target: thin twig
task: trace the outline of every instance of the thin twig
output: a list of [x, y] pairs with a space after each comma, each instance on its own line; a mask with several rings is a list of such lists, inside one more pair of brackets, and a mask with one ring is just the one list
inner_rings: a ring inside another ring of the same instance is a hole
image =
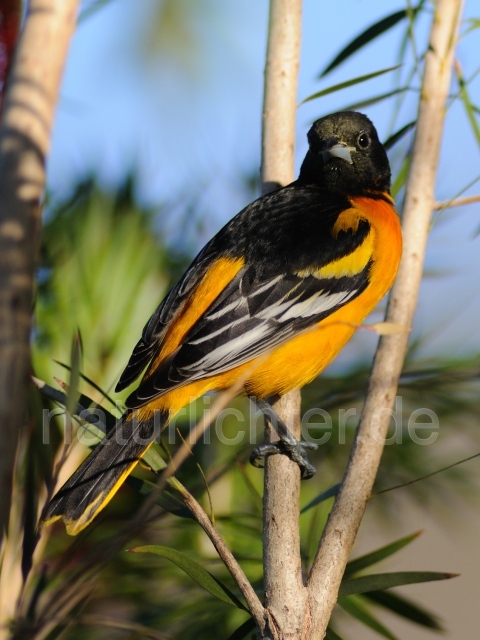
[[263, 632], [265, 625], [265, 610], [254, 590], [242, 569], [208, 515], [188, 490], [175, 479], [171, 478], [185, 460], [190, 455], [191, 447], [198, 441], [209, 426], [213, 423], [220, 413], [241, 390], [247, 378], [251, 375], [252, 371], [248, 369], [235, 383], [218, 397], [212, 407], [210, 412], [205, 413], [190, 433], [188, 440], [183, 442], [167, 465], [154, 488], [138, 512], [133, 523], [133, 528], [138, 528], [146, 521], [155, 502], [169, 480], [173, 480], [172, 484], [181, 494], [187, 507], [191, 510], [192, 514], [208, 536], [229, 571], [240, 589], [259, 628]]
[[[343, 574], [377, 472], [390, 419], [388, 410], [393, 404], [408, 342], [407, 333], [399, 333], [393, 336], [381, 336], [370, 380], [368, 393], [354, 445], [341, 487], [322, 537], [321, 543], [308, 582], [309, 598], [314, 624], [311, 638], [323, 638], [335, 603]], [[407, 187], [403, 220], [404, 238], [404, 252], [398, 275], [390, 297], [387, 313], [387, 321], [411, 327], [421, 279], [426, 242], [434, 201], [434, 189], [445, 108], [451, 77], [452, 64], [463, 0], [439, 0], [435, 6], [429, 47], [425, 57], [424, 76], [411, 166]]]
[[245, 574], [217, 529], [212, 523], [205, 511], [192, 495], [186, 489], [183, 495], [185, 503], [214, 546], [229, 572], [235, 580], [247, 603], [250, 612], [254, 618], [261, 632], [265, 630], [265, 610], [254, 589]]
[[[250, 612], [262, 631], [265, 626], [265, 611], [262, 604], [242, 569], [215, 526], [210, 520], [207, 513], [193, 496], [173, 475], [189, 455], [191, 448], [199, 439], [220, 413], [241, 390], [246, 378], [252, 373], [250, 368], [235, 384], [219, 396], [208, 414], [204, 414], [192, 431], [187, 442], [184, 442], [164, 469], [157, 483], [132, 521], [118, 535], [115, 550], [119, 548], [136, 532], [140, 531], [150, 520], [151, 509], [167, 483], [181, 494], [185, 504], [211, 541], [229, 571], [236, 582], [246, 601]], [[65, 406], [67, 402], [67, 396], [61, 392], [51, 387], [41, 380], [33, 378], [35, 384], [43, 394]], [[90, 417], [88, 410], [78, 404], [77, 409], [79, 415]], [[100, 426], [98, 422], [98, 416], [92, 414], [96, 426]]]
[[441, 202], [435, 202], [433, 209], [436, 211], [470, 204], [480, 202], [480, 195], [473, 196], [453, 199]]
[[214, 421], [220, 413], [241, 390], [249, 371], [236, 381], [234, 385], [221, 393], [212, 406], [211, 411], [204, 413], [199, 421], [191, 431], [188, 440], [183, 442], [165, 468], [162, 472], [157, 482], [140, 509], [136, 515], [135, 522], [135, 526], [142, 522], [147, 518], [150, 511], [169, 480], [174, 475], [181, 465], [190, 454], [191, 448], [196, 444], [203, 434]]

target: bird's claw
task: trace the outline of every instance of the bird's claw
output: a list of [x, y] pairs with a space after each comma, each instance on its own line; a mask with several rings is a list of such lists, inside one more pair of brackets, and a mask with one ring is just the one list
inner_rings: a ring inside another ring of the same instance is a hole
[[265, 465], [260, 464], [261, 460], [272, 455], [281, 454], [286, 455], [299, 466], [302, 479], [309, 479], [316, 473], [316, 469], [309, 461], [307, 455], [307, 450], [316, 450], [318, 445], [310, 442], [300, 441], [292, 437], [287, 439], [282, 439], [275, 442], [262, 444], [256, 447], [252, 452], [250, 456], [251, 465], [261, 468]]

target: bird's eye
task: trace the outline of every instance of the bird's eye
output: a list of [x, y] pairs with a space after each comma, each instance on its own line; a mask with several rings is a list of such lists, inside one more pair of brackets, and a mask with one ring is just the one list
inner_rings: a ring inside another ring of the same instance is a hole
[[371, 141], [369, 136], [367, 133], [363, 133], [358, 136], [358, 140], [357, 140], [359, 148], [366, 149], [370, 145], [370, 141]]

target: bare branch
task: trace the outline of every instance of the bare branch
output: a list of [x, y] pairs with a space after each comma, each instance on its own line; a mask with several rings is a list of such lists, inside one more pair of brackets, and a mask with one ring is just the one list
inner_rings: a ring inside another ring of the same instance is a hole
[[294, 178], [294, 151], [298, 73], [300, 52], [302, 0], [270, 0], [269, 29], [265, 78], [262, 129], [262, 156], [261, 171], [262, 193], [268, 193], [274, 189], [292, 182]]
[[[139, 529], [142, 522], [145, 521], [155, 502], [165, 487], [170, 478], [172, 478], [181, 465], [191, 454], [191, 447], [195, 445], [209, 426], [213, 423], [220, 413], [241, 390], [245, 381], [248, 376], [248, 371], [247, 374], [238, 379], [233, 385], [222, 393], [216, 400], [212, 407], [210, 412], [204, 413], [202, 417], [189, 434], [188, 441], [184, 440], [182, 444], [177, 450], [172, 458], [163, 470], [154, 488], [136, 515], [135, 520]], [[183, 489], [179, 489], [183, 493]]]
[[11, 70], [0, 135], [0, 425], [3, 450], [8, 453], [0, 457], [0, 539], [8, 523], [12, 474], [19, 430], [24, 419], [30, 357], [29, 349], [34, 267], [36, 259], [40, 221], [40, 201], [45, 185], [45, 158], [49, 149], [52, 124], [62, 72], [75, 22], [78, 0], [31, 0], [24, 28], [20, 38], [14, 64]]
[[453, 199], [442, 202], [435, 202], [433, 209], [436, 211], [470, 204], [480, 202], [480, 195], [473, 196]]
[[[343, 574], [377, 472], [390, 419], [387, 409], [393, 406], [398, 383], [407, 347], [408, 333], [381, 336], [370, 380], [368, 393], [354, 445], [341, 488], [327, 523], [308, 583], [309, 598], [313, 619], [312, 638], [323, 638], [336, 599]], [[434, 205], [434, 187], [447, 97], [450, 84], [454, 49], [457, 39], [458, 27], [462, 10], [462, 0], [439, 0], [435, 6], [429, 49], [426, 54], [424, 74], [415, 139], [404, 210], [404, 252], [397, 279], [391, 293], [387, 314], [387, 321], [406, 326], [411, 326], [421, 281], [425, 248], [430, 220]]]
[[[306, 593], [302, 579], [300, 551], [299, 518], [300, 474], [297, 465], [283, 456], [274, 456], [266, 460], [264, 502], [264, 583], [266, 595], [266, 606], [270, 621], [270, 632], [277, 639], [296, 633], [303, 627]], [[294, 178], [294, 144], [298, 72], [300, 49], [302, 0], [271, 0], [270, 9], [264, 96], [262, 142], [262, 192], [266, 193], [278, 187], [292, 182]], [[300, 391], [293, 391], [283, 397], [273, 408], [298, 438], [300, 434]]]
[[186, 490], [182, 494], [186, 505], [190, 510], [211, 541], [230, 573], [234, 578], [246, 601], [250, 612], [255, 620], [261, 632], [265, 630], [265, 610], [254, 589], [248, 580], [245, 574], [217, 529], [212, 523], [204, 510], [192, 495]]

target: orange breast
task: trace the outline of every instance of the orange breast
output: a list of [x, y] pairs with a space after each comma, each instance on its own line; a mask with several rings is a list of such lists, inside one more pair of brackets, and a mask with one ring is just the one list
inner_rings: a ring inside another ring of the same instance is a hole
[[[286, 392], [296, 387], [300, 387], [312, 380], [332, 361], [354, 333], [356, 325], [360, 325], [390, 288], [397, 272], [402, 250], [402, 239], [399, 219], [394, 207], [383, 200], [375, 200], [368, 198], [357, 198], [351, 200], [353, 207], [342, 215], [340, 225], [343, 230], [348, 220], [358, 225], [358, 219], [363, 218], [371, 224], [371, 238], [367, 240], [366, 245], [371, 245], [371, 259], [373, 263], [370, 273], [370, 284], [362, 294], [319, 323], [315, 328], [308, 331], [273, 351], [271, 355], [256, 371], [246, 385], [248, 392], [261, 397]], [[365, 261], [364, 251], [361, 247], [355, 258], [359, 267]], [[341, 258], [339, 262], [348, 262], [348, 258]]]

